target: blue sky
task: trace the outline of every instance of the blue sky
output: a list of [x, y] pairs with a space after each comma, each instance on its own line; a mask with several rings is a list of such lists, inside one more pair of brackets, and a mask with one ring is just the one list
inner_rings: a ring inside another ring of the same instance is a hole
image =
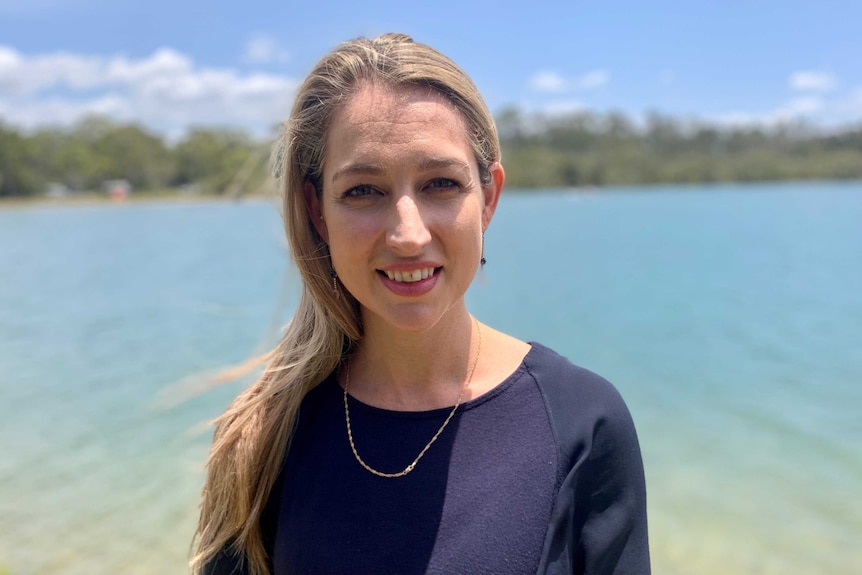
[[728, 123], [767, 123], [802, 117], [825, 127], [862, 121], [862, 1], [717, 1], [713, 2], [617, 1], [522, 2], [450, 0], [420, 3], [368, 0], [349, 2], [242, 1], [0, 0], [0, 121], [27, 129], [46, 124], [68, 124], [93, 111], [144, 124], [164, 134], [179, 135], [191, 125], [235, 125], [261, 134], [285, 116], [296, 84], [324, 52], [343, 39], [400, 30], [445, 52], [471, 74], [494, 112], [514, 105], [531, 112], [559, 113], [577, 109], [622, 111], [636, 119], [653, 110], [680, 117]]

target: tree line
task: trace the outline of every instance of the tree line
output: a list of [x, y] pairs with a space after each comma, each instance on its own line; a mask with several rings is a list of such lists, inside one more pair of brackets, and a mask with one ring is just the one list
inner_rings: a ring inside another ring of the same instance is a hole
[[680, 120], [652, 113], [639, 125], [620, 113], [599, 114], [584, 112], [552, 117], [526, 114], [516, 109], [507, 109], [497, 117], [508, 184], [514, 187], [557, 187], [678, 183], [743, 182], [812, 179], [862, 179], [862, 125], [826, 132], [808, 124], [797, 122], [770, 126], [727, 126]]
[[239, 184], [246, 190], [259, 188], [265, 181], [268, 145], [255, 140], [248, 134], [239, 130], [212, 128], [191, 129], [180, 141], [169, 143], [140, 125], [118, 123], [102, 117], [87, 117], [68, 129], [45, 128], [26, 135], [0, 123], [0, 197], [41, 195], [50, 184], [60, 185], [74, 192], [100, 191], [105, 180], [126, 179], [136, 192], [175, 191], [185, 188], [208, 194], [226, 194]]
[[[651, 184], [656, 183], [739, 182], [808, 179], [862, 179], [862, 125], [826, 132], [800, 122], [770, 126], [723, 126], [676, 119], [654, 113], [638, 124], [621, 113], [580, 112], [564, 115], [529, 114], [511, 107], [497, 116], [508, 187], [521, 188]], [[52, 182], [74, 191], [98, 191], [106, 180], [125, 179], [138, 191], [189, 189], [218, 196], [262, 191], [268, 183], [268, 145], [239, 130], [219, 128], [194, 128], [178, 141], [170, 143], [140, 125], [115, 122], [101, 117], [87, 117], [68, 129], [46, 128], [26, 134], [0, 123], [0, 197], [40, 196]]]

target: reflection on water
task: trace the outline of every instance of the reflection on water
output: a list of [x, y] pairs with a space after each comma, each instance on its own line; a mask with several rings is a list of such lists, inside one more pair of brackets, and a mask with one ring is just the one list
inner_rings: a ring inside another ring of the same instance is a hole
[[[484, 321], [529, 340], [539, 340], [614, 381], [628, 400], [640, 432], [647, 468], [654, 572], [672, 574], [862, 572], [857, 542], [862, 536], [862, 385], [862, 235], [862, 184], [636, 191], [572, 196], [561, 193], [505, 197], [487, 236], [488, 265], [468, 296], [472, 310]], [[165, 388], [193, 374], [206, 373], [257, 352], [274, 319], [285, 320], [297, 287], [286, 265], [280, 220], [271, 204], [134, 205], [60, 209], [39, 207], [0, 211], [0, 439], [0, 564], [14, 573], [184, 573], [209, 436], [202, 424], [219, 413], [238, 389], [237, 383], [165, 410]]]

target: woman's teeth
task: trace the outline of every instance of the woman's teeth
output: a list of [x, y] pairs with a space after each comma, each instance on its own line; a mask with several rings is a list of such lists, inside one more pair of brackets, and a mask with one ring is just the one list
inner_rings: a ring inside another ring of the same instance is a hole
[[411, 283], [420, 281], [434, 274], [434, 268], [432, 267], [409, 271], [384, 271], [388, 278], [395, 281], [405, 283]]

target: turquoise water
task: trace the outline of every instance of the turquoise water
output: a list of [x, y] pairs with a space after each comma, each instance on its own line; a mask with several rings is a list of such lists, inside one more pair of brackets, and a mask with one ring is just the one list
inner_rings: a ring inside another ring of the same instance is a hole
[[[481, 320], [525, 339], [540, 341], [612, 380], [626, 397], [640, 432], [648, 480], [654, 572], [663, 574], [790, 573], [862, 573], [862, 316], [862, 184], [811, 183], [749, 187], [633, 188], [590, 194], [564, 191], [505, 196], [486, 238], [487, 265], [468, 294], [471, 309]], [[265, 349], [289, 315], [296, 293], [296, 280], [287, 265], [280, 221], [272, 202], [153, 204], [5, 208], [0, 213], [0, 565], [15, 575], [65, 573], [184, 573], [208, 438], [205, 422], [219, 413], [242, 384], [235, 383], [178, 404], [206, 375]]]

